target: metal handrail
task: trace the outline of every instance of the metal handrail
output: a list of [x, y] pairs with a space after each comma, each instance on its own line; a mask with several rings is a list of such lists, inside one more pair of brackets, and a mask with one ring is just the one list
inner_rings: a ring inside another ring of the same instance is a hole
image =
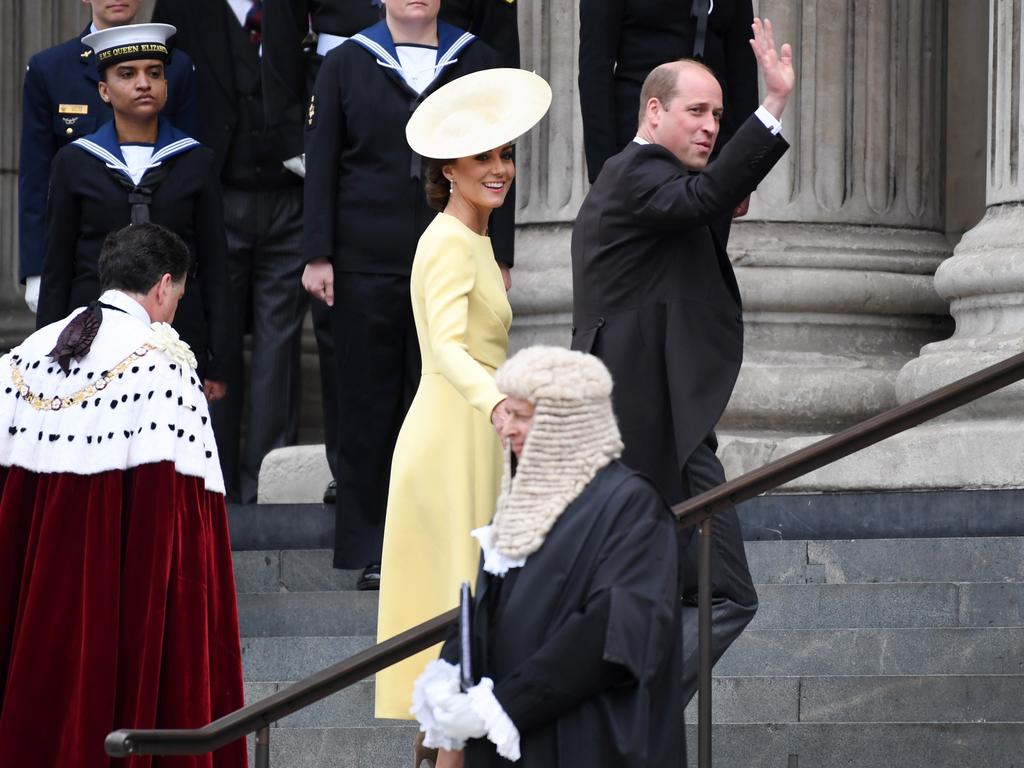
[[[698, 747], [698, 766], [709, 768], [711, 755], [710, 684], [710, 582], [710, 521], [715, 514], [972, 401], [1024, 379], [1023, 352], [745, 474], [671, 508], [681, 529], [700, 524], [702, 539], [700, 549], [700, 651]], [[287, 688], [198, 729], [117, 730], [108, 735], [104, 744], [109, 756], [201, 754], [212, 751], [254, 731], [260, 731], [262, 749], [256, 766], [266, 766], [270, 724], [445, 639], [458, 614], [455, 608], [292, 685]]]

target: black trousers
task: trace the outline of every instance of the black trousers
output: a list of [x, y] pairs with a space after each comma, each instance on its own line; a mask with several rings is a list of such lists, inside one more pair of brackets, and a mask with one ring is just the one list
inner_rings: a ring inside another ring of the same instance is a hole
[[310, 303], [314, 333], [318, 354], [321, 389], [321, 405], [326, 456], [332, 478], [337, 479], [338, 419], [336, 363], [334, 349], [334, 337], [331, 319], [333, 311], [321, 300], [312, 300]]
[[[739, 519], [734, 509], [716, 514], [712, 519], [711, 560], [712, 621], [711, 663], [715, 664], [755, 616], [758, 603], [757, 596], [748, 567]], [[700, 536], [692, 529], [681, 542], [683, 571], [683, 689], [684, 701], [688, 703], [698, 689], [699, 657], [698, 583]], [[683, 484], [691, 498], [725, 482], [724, 470], [716, 455], [717, 440], [713, 432], [698, 447], [686, 462], [683, 471]]]
[[334, 568], [356, 569], [380, 562], [392, 455], [401, 426], [419, 382], [421, 363], [409, 292], [409, 276], [335, 272], [335, 303], [331, 311], [335, 350], [338, 423], [336, 474], [337, 486]]
[[[231, 316], [238, 344], [231, 361], [227, 396], [210, 408], [229, 500], [255, 504], [259, 469], [264, 457], [273, 449], [293, 444], [297, 441], [299, 404], [301, 395], [300, 362], [301, 328], [309, 300], [300, 282], [304, 264], [301, 247], [302, 209], [302, 184], [282, 188], [242, 189], [225, 186], [223, 190], [224, 214], [227, 237]], [[252, 353], [247, 377], [240, 340], [248, 325], [252, 335]]]

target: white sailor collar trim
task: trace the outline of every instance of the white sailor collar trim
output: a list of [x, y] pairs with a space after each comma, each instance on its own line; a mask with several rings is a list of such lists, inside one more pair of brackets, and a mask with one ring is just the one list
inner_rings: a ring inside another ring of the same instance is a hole
[[[349, 38], [351, 42], [358, 44], [374, 56], [380, 66], [402, 72], [402, 66], [399, 60], [396, 48], [386, 24], [382, 21]], [[466, 32], [444, 22], [437, 21], [438, 42], [435, 72], [456, 62], [458, 54], [477, 37], [471, 33]]]
[[[91, 154], [103, 162], [109, 168], [116, 170], [131, 179], [131, 172], [125, 161], [118, 141], [114, 122], [110, 120], [94, 133], [76, 140], [72, 144]], [[163, 161], [197, 147], [200, 143], [172, 126], [166, 119], [160, 118], [157, 141], [154, 147], [154, 151], [145, 169], [147, 171], [161, 165]]]

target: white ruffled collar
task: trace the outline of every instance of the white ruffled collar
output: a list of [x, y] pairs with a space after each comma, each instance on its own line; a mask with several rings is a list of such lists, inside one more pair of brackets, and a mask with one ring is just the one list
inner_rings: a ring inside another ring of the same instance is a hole
[[494, 547], [495, 530], [491, 524], [483, 527], [472, 530], [470, 534], [480, 545], [484, 557], [483, 570], [493, 575], [504, 576], [511, 569], [524, 566], [528, 557], [516, 558], [511, 558], [503, 554]]

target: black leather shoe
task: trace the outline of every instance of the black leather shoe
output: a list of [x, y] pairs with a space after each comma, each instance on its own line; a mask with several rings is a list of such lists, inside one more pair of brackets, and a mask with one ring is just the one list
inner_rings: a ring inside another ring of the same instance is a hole
[[334, 504], [336, 500], [337, 485], [335, 480], [331, 480], [326, 487], [323, 496], [323, 504]]
[[381, 577], [380, 564], [371, 564], [364, 569], [356, 585], [357, 589], [363, 591], [379, 590]]

